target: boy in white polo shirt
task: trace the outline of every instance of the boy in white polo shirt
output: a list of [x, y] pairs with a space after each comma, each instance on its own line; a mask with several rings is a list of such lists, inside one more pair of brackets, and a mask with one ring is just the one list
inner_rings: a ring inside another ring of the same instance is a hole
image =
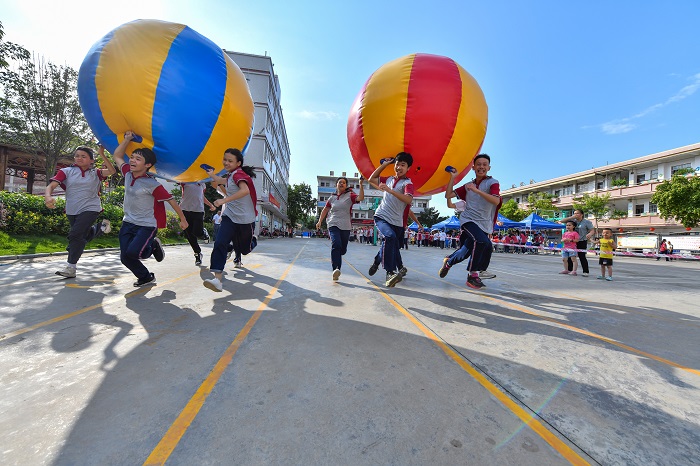
[[132, 153], [127, 164], [124, 159], [126, 148], [134, 136], [131, 131], [127, 131], [123, 140], [114, 152], [113, 157], [125, 179], [124, 216], [119, 235], [121, 253], [120, 260], [137, 278], [133, 286], [138, 287], [155, 283], [155, 277], [141, 261], [152, 255], [159, 263], [164, 257], [164, 251], [159, 240], [156, 236], [158, 229], [166, 227], [166, 214], [163, 202], [168, 202], [180, 218], [180, 227], [185, 230], [188, 224], [183, 212], [172, 196], [148, 171], [156, 162], [156, 157], [152, 150], [144, 147], [135, 149]]
[[[403, 242], [404, 231], [414, 192], [414, 187], [411, 179], [407, 177], [407, 173], [413, 163], [412, 155], [402, 151], [394, 158], [386, 159], [372, 174], [368, 180], [370, 184], [378, 184], [380, 190], [385, 193], [374, 215], [375, 225], [385, 238], [382, 244], [382, 258], [383, 266], [386, 272], [386, 287], [392, 287], [402, 280], [402, 275], [398, 268], [399, 247]], [[384, 177], [378, 176], [386, 167], [393, 163], [396, 176]]]

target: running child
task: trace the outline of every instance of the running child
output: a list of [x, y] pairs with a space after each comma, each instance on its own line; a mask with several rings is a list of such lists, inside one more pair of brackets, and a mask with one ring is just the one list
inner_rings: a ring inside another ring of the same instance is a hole
[[[601, 274], [596, 279], [604, 279], [608, 281], [613, 281], [613, 273], [612, 269], [613, 263], [613, 252], [617, 247], [616, 242], [613, 238], [613, 231], [609, 228], [604, 228], [602, 231], [602, 238], [595, 240], [595, 244], [600, 244], [600, 251], [599, 262], [601, 269]], [[607, 270], [607, 277], [606, 274], [606, 268]]]
[[223, 273], [228, 254], [229, 243], [233, 245], [234, 256], [234, 268], [242, 268], [242, 256], [250, 253], [257, 246], [257, 239], [254, 235], [255, 226], [257, 196], [252, 177], [256, 176], [253, 167], [243, 165], [243, 155], [239, 149], [229, 148], [224, 153], [223, 164], [228, 174], [224, 177], [219, 177], [210, 169], [206, 171], [213, 180], [212, 185], [218, 192], [221, 187], [225, 188], [225, 197], [213, 202], [216, 207], [226, 205], [224, 210], [220, 227], [215, 240], [210, 263], [210, 270], [214, 272], [215, 278], [204, 280], [203, 285], [216, 292], [223, 292]]
[[487, 175], [490, 168], [490, 157], [486, 154], [480, 154], [475, 157], [473, 167], [475, 178], [461, 187], [453, 190], [454, 179], [457, 173], [454, 169], [449, 172], [450, 176], [445, 195], [448, 200], [455, 197], [465, 202], [465, 208], [460, 214], [460, 248], [443, 259], [443, 264], [439, 271], [439, 277], [444, 278], [452, 266], [463, 261], [471, 256], [468, 266], [467, 286], [475, 289], [479, 289], [485, 286], [479, 277], [479, 271], [488, 269], [490, 261], [492, 246], [489, 236], [492, 232], [501, 203], [499, 181]]
[[160, 239], [156, 237], [158, 228], [166, 228], [166, 213], [164, 202], [168, 202], [180, 218], [180, 226], [184, 231], [189, 225], [180, 207], [169, 192], [148, 172], [157, 162], [155, 153], [151, 149], [144, 147], [135, 149], [129, 157], [129, 163], [125, 162], [126, 148], [135, 136], [133, 132], [127, 130], [123, 140], [114, 152], [113, 157], [125, 179], [124, 216], [119, 235], [121, 261], [136, 277], [135, 288], [155, 283], [155, 277], [141, 261], [152, 255], [160, 263], [165, 255]]
[[[407, 177], [407, 173], [413, 163], [413, 157], [409, 153], [401, 152], [394, 158], [386, 159], [372, 174], [368, 180], [369, 184], [378, 184], [379, 189], [385, 193], [375, 213], [374, 219], [376, 228], [385, 236], [382, 245], [382, 263], [386, 273], [386, 287], [393, 287], [402, 280], [402, 275], [399, 270], [398, 265], [399, 248], [403, 241], [404, 227], [407, 223], [408, 214], [413, 199], [414, 187], [411, 179]], [[381, 172], [392, 163], [394, 164], [395, 176], [385, 177], [380, 177]]]
[[188, 183], [180, 183], [182, 198], [181, 196], [180, 206], [188, 222], [188, 226], [183, 233], [193, 250], [195, 258], [195, 265], [198, 266], [202, 264], [202, 259], [201, 248], [197, 240], [202, 237], [208, 244], [209, 240], [209, 235], [203, 224], [204, 220], [204, 205], [207, 205], [211, 211], [215, 211], [216, 207], [203, 195], [206, 189], [206, 184], [202, 182], [192, 182]]
[[111, 231], [110, 221], [106, 219], [101, 222], [95, 223], [96, 219], [103, 210], [99, 196], [101, 189], [102, 182], [109, 176], [117, 172], [114, 166], [104, 155], [104, 147], [100, 146], [98, 154], [102, 161], [105, 168], [99, 169], [94, 167], [94, 152], [90, 147], [80, 146], [74, 152], [74, 165], [58, 170], [45, 190], [45, 205], [51, 209], [55, 209], [55, 199], [51, 195], [59, 185], [65, 190], [65, 209], [70, 225], [70, 230], [68, 236], [68, 256], [66, 266], [54, 274], [73, 279], [76, 275], [77, 263], [83, 252], [87, 243], [98, 236]]
[[[576, 226], [576, 222], [570, 220], [566, 222], [566, 229], [562, 236], [563, 247], [561, 253], [564, 266], [564, 270], [558, 273], [563, 274], [569, 274], [573, 276], [579, 275], [577, 273], [578, 264], [576, 247], [579, 240], [579, 235], [575, 230]], [[571, 273], [568, 269], [569, 259], [571, 260], [573, 267]]]

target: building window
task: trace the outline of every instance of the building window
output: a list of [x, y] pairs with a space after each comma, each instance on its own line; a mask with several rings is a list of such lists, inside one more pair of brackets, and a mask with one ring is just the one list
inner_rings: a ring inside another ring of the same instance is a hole
[[555, 190], [554, 193], [554, 197], [559, 197], [561, 194], [561, 190]]
[[596, 183], [596, 190], [600, 190], [604, 189], [604, 181], [601, 181]]
[[652, 169], [650, 172], [650, 179], [653, 180], [658, 179], [658, 169]]
[[644, 208], [644, 204], [638, 205], [640, 204], [636, 205], [635, 206], [635, 215], [637, 215], [637, 216], [642, 214], [645, 212]]
[[516, 197], [515, 200], [517, 204], [520, 204], [520, 197]]
[[653, 203], [649, 203], [649, 213], [657, 213], [658, 211], [657, 205]]
[[645, 174], [641, 174], [636, 176], [636, 183], [639, 184], [645, 181], [646, 180], [646, 176]]
[[691, 168], [691, 164], [690, 163], [686, 163], [684, 164], [673, 166], [671, 168], [671, 175], [675, 174], [678, 171], [682, 169], [689, 168]]
[[573, 185], [563, 186], [563, 195], [570, 195], [574, 193]]

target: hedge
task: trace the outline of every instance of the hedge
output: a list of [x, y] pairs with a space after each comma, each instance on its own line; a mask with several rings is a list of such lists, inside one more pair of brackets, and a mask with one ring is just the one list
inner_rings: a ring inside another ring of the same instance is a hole
[[[65, 211], [65, 199], [56, 197], [56, 209], [48, 209], [44, 203], [44, 196], [0, 191], [0, 230], [10, 234], [29, 234], [33, 235], [52, 234], [67, 235], [69, 230], [69, 224]], [[102, 198], [103, 211], [97, 219], [107, 219], [111, 222], [112, 230], [108, 236], [117, 236], [122, 223], [124, 213], [121, 205], [109, 203], [115, 199], [107, 199]], [[158, 231], [158, 237], [178, 238], [182, 236], [178, 216], [173, 212], [167, 211], [167, 227]], [[212, 224], [205, 224], [211, 233], [213, 228]]]

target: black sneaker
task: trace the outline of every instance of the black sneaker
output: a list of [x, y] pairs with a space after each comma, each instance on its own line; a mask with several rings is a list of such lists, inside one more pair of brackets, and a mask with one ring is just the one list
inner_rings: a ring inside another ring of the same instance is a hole
[[141, 287], [150, 284], [155, 284], [155, 275], [151, 272], [148, 277], [138, 279], [135, 283], [134, 281], [134, 287]]
[[379, 267], [379, 264], [377, 263], [373, 263], [371, 267], [369, 269], [369, 275], [372, 276], [376, 273]]
[[203, 229], [203, 234], [204, 240], [206, 244], [209, 244], [210, 240], [210, 236], [208, 232], [205, 227], [205, 229]]
[[450, 268], [449, 264], [448, 266], [449, 257], [445, 257], [443, 260], [443, 264], [440, 269], [439, 272], [439, 276], [440, 278], [444, 278], [448, 273]]
[[198, 266], [202, 265], [202, 261], [203, 257], [201, 253], [196, 253], [195, 256], [195, 265]]
[[158, 263], [159, 262], [163, 261], [165, 254], [163, 249], [162, 244], [160, 239], [156, 237], [152, 242], [151, 246], [152, 248], [152, 254]]
[[467, 286], [474, 289], [480, 289], [486, 287], [478, 276], [477, 277], [469, 276], [466, 283]]
[[406, 267], [402, 267], [399, 269], [399, 273], [400, 273], [402, 277], [405, 277], [407, 273], [407, 269]]

